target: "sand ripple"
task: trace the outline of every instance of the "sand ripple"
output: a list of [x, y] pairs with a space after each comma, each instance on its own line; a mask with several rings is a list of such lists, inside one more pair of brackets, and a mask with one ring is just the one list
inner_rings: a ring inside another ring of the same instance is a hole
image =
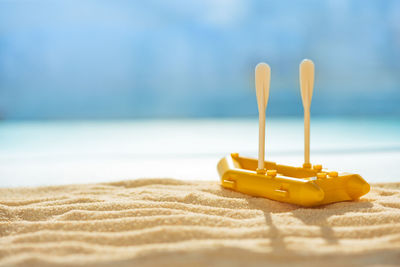
[[400, 184], [373, 185], [371, 192], [357, 202], [338, 203], [316, 208], [307, 209], [297, 206], [249, 196], [223, 189], [216, 182], [187, 182], [170, 179], [141, 179], [111, 183], [31, 188], [0, 189], [0, 266], [211, 266], [304, 266], [317, 265], [332, 266], [336, 265], [347, 266], [393, 266], [400, 265]]

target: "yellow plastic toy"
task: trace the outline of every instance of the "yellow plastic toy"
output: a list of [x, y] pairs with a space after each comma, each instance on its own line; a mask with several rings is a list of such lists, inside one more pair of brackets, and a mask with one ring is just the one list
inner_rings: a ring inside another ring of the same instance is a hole
[[264, 63], [258, 64], [255, 71], [256, 90], [259, 113], [259, 159], [241, 157], [238, 153], [234, 153], [220, 160], [217, 167], [221, 180], [221, 185], [226, 188], [247, 194], [308, 207], [343, 201], [355, 200], [369, 192], [370, 186], [360, 175], [327, 170], [320, 165], [311, 166], [310, 159], [310, 108], [313, 90], [314, 76], [314, 63], [310, 60], [303, 60], [300, 66], [300, 83], [304, 112], [304, 134], [305, 140], [304, 163], [302, 167], [287, 166], [264, 160], [265, 132], [265, 113], [269, 95], [270, 73], [270, 67]]

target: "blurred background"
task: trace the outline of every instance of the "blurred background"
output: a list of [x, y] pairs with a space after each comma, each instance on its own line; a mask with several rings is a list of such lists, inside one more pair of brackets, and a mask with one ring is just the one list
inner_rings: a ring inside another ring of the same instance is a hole
[[[92, 166], [84, 160], [98, 158], [131, 162], [130, 156], [142, 160], [145, 154], [153, 158], [177, 157], [181, 160], [191, 157], [208, 157], [214, 173], [216, 158], [239, 149], [256, 154], [255, 142], [257, 133], [257, 108], [254, 90], [254, 66], [261, 61], [269, 62], [272, 70], [270, 98], [267, 111], [267, 141], [272, 155], [291, 155], [301, 162], [302, 144], [302, 108], [298, 79], [298, 65], [303, 58], [312, 58], [316, 67], [316, 79], [312, 106], [314, 149], [332, 157], [333, 164], [350, 152], [363, 156], [369, 153], [392, 153], [383, 161], [392, 172], [390, 180], [400, 178], [394, 164], [400, 156], [400, 2], [395, 0], [267, 1], [258, 0], [148, 1], [99, 1], [0, 0], [0, 119], [0, 173], [3, 185], [30, 176], [34, 178], [65, 175], [68, 182], [74, 177], [134, 177], [149, 174], [147, 167], [140, 172], [138, 168], [122, 173], [100, 171], [98, 166]], [[356, 172], [380, 158], [376, 155], [361, 163], [353, 156]], [[66, 163], [57, 169], [48, 167], [50, 159]], [[108, 161], [100, 165], [115, 170], [125, 169]], [[376, 174], [383, 164], [378, 164], [363, 172]], [[157, 147], [153, 141], [165, 132], [170, 132]], [[248, 132], [235, 136], [241, 127], [247, 127]], [[159, 148], [171, 143], [161, 156]], [[232, 137], [230, 142], [225, 141], [228, 134]], [[217, 132], [227, 134], [215, 137]], [[170, 175], [162, 172], [153, 175]]]
[[301, 116], [301, 101], [299, 97], [298, 66], [303, 57], [312, 59], [317, 67], [313, 111], [314, 116], [361, 115], [400, 115], [400, 1], [295, 1], [248, 1], [242, 0], [170, 1], [4, 1], [0, 2], [0, 114], [3, 119], [65, 119], [227, 117], [245, 117], [257, 115], [254, 92], [253, 69], [258, 62], [267, 60], [272, 69], [270, 104], [268, 111], [269, 115]]

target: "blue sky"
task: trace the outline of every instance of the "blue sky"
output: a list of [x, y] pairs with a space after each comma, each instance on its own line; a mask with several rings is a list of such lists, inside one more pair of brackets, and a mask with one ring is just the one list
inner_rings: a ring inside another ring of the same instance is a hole
[[253, 77], [254, 66], [261, 61], [267, 61], [272, 69], [271, 89], [268, 113], [273, 116], [301, 116], [302, 109], [298, 80], [298, 65], [303, 58], [313, 59], [317, 68], [312, 111], [315, 116], [374, 115], [400, 115], [400, 1], [246, 1], [242, 0], [226, 1], [4, 1], [0, 3], [0, 117], [7, 119], [80, 119], [137, 118], [248, 117], [257, 114]]

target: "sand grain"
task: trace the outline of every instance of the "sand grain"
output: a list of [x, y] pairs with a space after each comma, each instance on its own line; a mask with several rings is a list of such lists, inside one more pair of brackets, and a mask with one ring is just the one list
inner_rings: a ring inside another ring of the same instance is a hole
[[49, 187], [0, 189], [0, 266], [189, 266], [269, 266], [307, 266], [311, 264], [329, 266], [337, 265], [346, 266], [393, 266], [400, 265], [400, 184], [385, 184], [373, 186], [371, 192], [357, 202], [338, 203], [316, 208], [307, 209], [297, 206], [249, 196], [223, 189], [215, 182], [187, 182], [169, 179], [144, 179], [111, 183]]

